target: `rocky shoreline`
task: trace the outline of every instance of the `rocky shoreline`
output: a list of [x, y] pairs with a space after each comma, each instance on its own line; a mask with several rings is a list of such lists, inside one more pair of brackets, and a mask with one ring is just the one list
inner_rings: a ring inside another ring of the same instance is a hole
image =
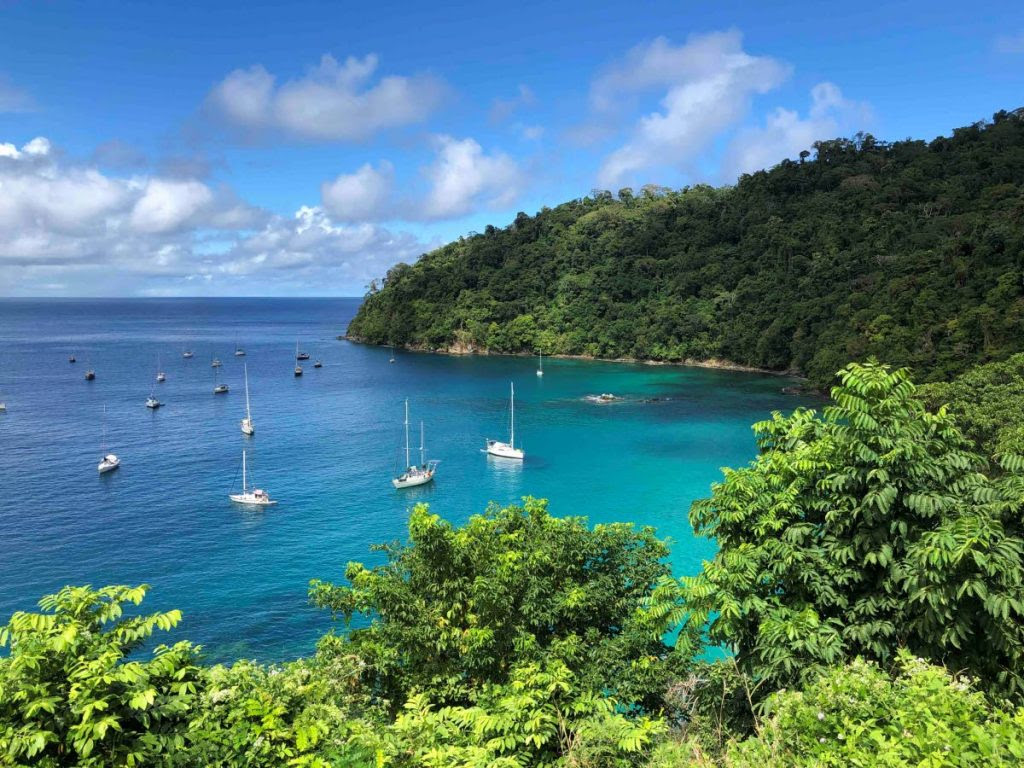
[[[797, 371], [790, 370], [782, 371], [761, 368], [742, 364], [722, 358], [690, 359], [679, 361], [668, 361], [632, 358], [628, 357], [606, 358], [587, 355], [553, 354], [549, 358], [663, 366], [693, 367], [763, 374], [799, 380], [806, 383], [806, 378]], [[413, 345], [403, 344], [395, 346], [406, 351], [428, 354], [436, 354], [458, 356], [478, 355], [492, 356], [532, 357], [532, 354], [521, 352], [516, 353], [494, 352], [467, 344], [456, 343], [443, 347], [434, 348], [423, 345]], [[801, 394], [816, 393], [816, 390], [801, 383], [781, 388], [785, 394]], [[336, 338], [361, 344], [379, 346], [389, 346], [382, 344], [375, 344], [355, 336], [344, 334]]]

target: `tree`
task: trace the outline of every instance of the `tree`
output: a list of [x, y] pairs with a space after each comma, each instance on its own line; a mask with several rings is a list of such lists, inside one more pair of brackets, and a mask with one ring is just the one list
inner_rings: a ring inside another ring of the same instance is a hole
[[190, 712], [202, 687], [201, 669], [196, 665], [197, 649], [187, 642], [156, 646], [150, 659], [133, 659], [156, 629], [168, 631], [180, 621], [179, 610], [124, 618], [124, 604], [140, 605], [149, 587], [110, 586], [95, 591], [88, 587], [67, 587], [40, 600], [41, 613], [17, 612], [0, 632], [0, 645], [10, 645], [10, 657], [0, 659], [0, 764], [46, 766], [146, 766], [167, 764], [173, 755], [184, 747]]
[[846, 367], [823, 415], [804, 409], [754, 425], [762, 454], [746, 468], [725, 471], [725, 480], [712, 486], [712, 497], [695, 502], [690, 517], [696, 531], [716, 539], [720, 550], [698, 576], [684, 580], [691, 625], [707, 626], [711, 642], [728, 644], [744, 671], [776, 688], [812, 678], [822, 667], [857, 656], [888, 663], [899, 648], [977, 676], [985, 688], [1019, 696], [1024, 690], [1024, 547], [1019, 532], [1024, 504], [1024, 459], [1004, 459], [1003, 474], [994, 480], [985, 474], [986, 461], [973, 451], [946, 410], [926, 411], [906, 371], [871, 362]]
[[376, 698], [397, 713], [414, 692], [426, 693], [434, 705], [472, 707], [486, 684], [505, 685], [524, 664], [563, 664], [574, 679], [576, 695], [591, 692], [614, 699], [623, 712], [654, 712], [674, 671], [688, 662], [693, 649], [686, 634], [674, 649], [662, 637], [682, 617], [678, 589], [668, 575], [665, 545], [647, 528], [637, 531], [625, 524], [599, 525], [589, 529], [581, 518], [552, 518], [544, 501], [527, 498], [523, 506], [492, 507], [456, 529], [419, 504], [409, 516], [409, 544], [385, 546], [388, 563], [371, 569], [352, 562], [345, 571], [349, 586], [312, 582], [311, 600], [350, 621], [358, 613], [370, 617], [369, 626], [351, 628], [346, 647], [364, 661], [364, 681]]

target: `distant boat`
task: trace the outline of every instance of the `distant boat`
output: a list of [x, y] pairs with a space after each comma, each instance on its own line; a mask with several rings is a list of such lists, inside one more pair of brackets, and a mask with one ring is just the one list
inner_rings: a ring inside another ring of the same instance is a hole
[[102, 474], [117, 469], [120, 464], [119, 458], [114, 453], [106, 453], [106, 408], [104, 405], [103, 414], [103, 435], [101, 445], [101, 452], [103, 455], [97, 467], [99, 474]]
[[194, 354], [191, 350], [186, 350], [182, 352], [182, 357], [186, 359], [190, 359], [193, 358]]
[[162, 403], [158, 400], [151, 394], [146, 401], [146, 406], [147, 408], [155, 410], [161, 407]]
[[510, 384], [510, 437], [508, 443], [495, 440], [486, 439], [486, 453], [499, 457], [522, 460], [525, 455], [524, 451], [520, 448], [514, 448], [514, 384]]
[[313, 368], [322, 368], [323, 366], [322, 362], [321, 360], [317, 360], [314, 364]]
[[543, 364], [542, 353], [538, 351], [538, 368], [536, 374], [539, 377], [543, 377], [544, 373], [543, 368]]
[[306, 352], [299, 350], [299, 344], [297, 339], [296, 346], [296, 360], [308, 360], [311, 356]]
[[218, 372], [215, 368], [215, 386], [213, 390], [213, 394], [220, 394], [227, 393], [229, 390], [228, 385], [218, 382]]
[[70, 363], [76, 363], [76, 356], [73, 354], [69, 356], [68, 361]]
[[246, 407], [246, 414], [240, 423], [241, 431], [248, 436], [252, 436], [254, 433], [254, 425], [251, 417], [250, 406], [249, 392], [247, 374], [247, 366], [245, 366], [245, 385]]
[[418, 466], [411, 465], [410, 452], [409, 432], [408, 399], [405, 399], [405, 471], [400, 475], [392, 479], [393, 486], [397, 489], [401, 489], [423, 485], [431, 482], [434, 478], [438, 461], [434, 460], [428, 461], [425, 458], [424, 431], [423, 423], [421, 420], [421, 433], [420, 462]]
[[90, 381], [94, 380], [96, 377], [95, 371], [92, 369], [88, 369], [85, 373], [84, 380]]
[[390, 346], [391, 354], [389, 361], [391, 363], [395, 363], [394, 350], [394, 346], [392, 345]]
[[300, 365], [296, 365], [294, 369], [294, 376], [297, 377], [301, 377], [303, 374], [303, 369]]
[[0, 413], [6, 413], [7, 409], [6, 405], [4, 402], [0, 402]]
[[166, 379], [165, 373], [160, 369], [160, 358], [158, 354], [157, 363], [157, 368], [156, 381], [159, 383], [163, 383]]
[[237, 494], [229, 494], [229, 497], [233, 502], [246, 505], [263, 506], [269, 506], [277, 504], [277, 501], [271, 499], [266, 491], [258, 488], [248, 489], [247, 476], [246, 455], [246, 451], [243, 449], [242, 466], [242, 475], [243, 485], [242, 492]]
[[222, 365], [221, 361], [217, 358], [213, 358], [211, 365], [211, 367], [216, 368], [218, 368], [222, 366]]
[[237, 357], [241, 357], [246, 355], [246, 353], [244, 349], [236, 345], [235, 352], [234, 350], [234, 355]]

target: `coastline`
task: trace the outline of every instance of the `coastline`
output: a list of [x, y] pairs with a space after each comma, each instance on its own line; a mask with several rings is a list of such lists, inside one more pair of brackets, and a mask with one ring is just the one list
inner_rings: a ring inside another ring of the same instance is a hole
[[[673, 366], [723, 370], [761, 374], [793, 379], [806, 382], [807, 378], [798, 372], [790, 370], [781, 371], [745, 365], [722, 358], [709, 358], [704, 360], [690, 359], [679, 361], [669, 361], [626, 357], [608, 358], [582, 354], [554, 354], [547, 357], [554, 359], [583, 360], [587, 361], [636, 364], [655, 366]], [[533, 354], [522, 352], [494, 352], [461, 344], [452, 344], [447, 347], [433, 348], [421, 345], [398, 344], [394, 347], [410, 352], [454, 356], [488, 356], [533, 357]], [[365, 345], [385, 347], [390, 345], [373, 343], [347, 334], [340, 334], [337, 339]], [[804, 391], [801, 384], [800, 389]]]

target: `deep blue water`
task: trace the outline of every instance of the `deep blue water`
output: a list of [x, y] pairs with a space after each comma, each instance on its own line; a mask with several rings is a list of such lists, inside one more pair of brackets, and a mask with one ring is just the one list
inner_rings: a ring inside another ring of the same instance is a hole
[[[512, 502], [527, 494], [548, 498], [555, 515], [587, 515], [592, 522], [626, 521], [654, 526], [672, 541], [672, 564], [678, 574], [695, 572], [714, 544], [693, 537], [687, 518], [690, 501], [705, 495], [722, 467], [745, 464], [755, 453], [750, 424], [777, 409], [792, 409], [799, 401], [780, 392], [785, 382], [775, 377], [701, 369], [558, 360], [545, 361], [545, 377], [536, 377], [536, 359], [499, 357], [462, 358], [399, 352], [391, 365], [388, 350], [336, 341], [359, 305], [356, 299], [0, 301], [0, 397], [9, 410], [0, 416], [0, 621], [67, 583], [151, 583], [145, 609], [182, 608], [186, 617], [175, 636], [201, 642], [213, 661], [241, 657], [280, 660], [310, 653], [330, 618], [306, 604], [309, 578], [342, 579], [347, 561], [379, 562], [369, 544], [403, 538], [408, 508], [420, 500], [456, 523], [485, 508], [488, 501]], [[402, 438], [402, 406], [408, 396], [413, 421], [425, 420], [429, 456], [442, 460], [434, 485], [396, 492], [390, 484]], [[517, 437], [528, 453], [522, 464], [490, 459], [480, 452], [485, 437], [505, 437], [509, 381], [517, 385]], [[238, 486], [242, 447], [247, 447], [255, 477], [281, 503], [265, 511], [239, 509], [226, 496]], [[248, 364], [256, 436], [246, 439], [237, 427], [244, 410], [243, 362]], [[119, 471], [98, 477], [105, 405], [108, 448], [123, 459]], [[295, 340], [325, 367], [293, 377]], [[228, 395], [213, 396], [213, 356], [222, 359], [221, 378], [232, 388]], [[603, 391], [622, 395], [622, 403], [595, 405], [582, 397]], [[166, 405], [154, 413], [143, 407], [151, 388]], [[168, 381], [153, 383], [159, 354]], [[98, 372], [95, 382], [83, 380], [89, 366]], [[195, 350], [191, 361], [180, 356], [185, 345]], [[233, 357], [236, 342], [249, 354]]]

